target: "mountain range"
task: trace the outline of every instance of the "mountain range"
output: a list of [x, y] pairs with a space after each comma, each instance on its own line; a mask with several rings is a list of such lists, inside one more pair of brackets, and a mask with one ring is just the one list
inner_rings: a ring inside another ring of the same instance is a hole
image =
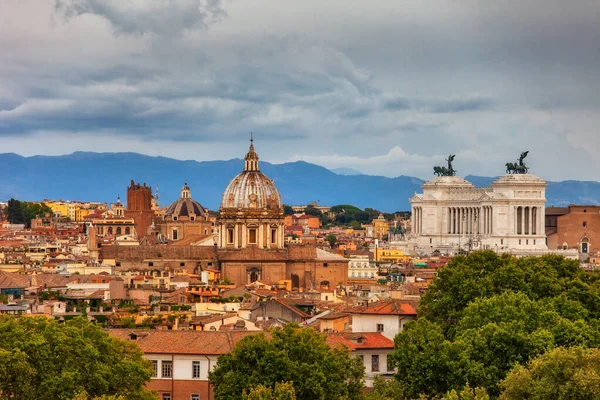
[[[162, 157], [155, 157], [134, 153], [108, 153], [76, 152], [68, 155], [24, 157], [13, 153], [0, 154], [0, 201], [6, 201], [12, 197], [20, 200], [39, 201], [45, 199], [62, 200], [115, 202], [118, 196], [125, 202], [127, 188], [132, 180], [152, 186], [155, 193], [158, 188], [160, 205], [167, 205], [179, 198], [182, 186], [186, 183], [191, 187], [193, 198], [209, 209], [218, 209], [222, 194], [231, 179], [243, 169], [243, 160], [235, 159], [224, 161], [185, 161]], [[301, 161], [279, 164], [273, 164], [261, 161], [260, 168], [277, 186], [285, 204], [300, 205], [315, 201], [323, 205], [351, 204], [361, 208], [370, 207], [386, 212], [410, 210], [409, 198], [416, 192], [420, 192], [423, 180], [407, 176], [389, 177], [366, 175], [348, 168], [339, 169], [337, 173], [321, 166]], [[563, 206], [570, 204], [597, 204], [600, 197], [600, 182], [564, 181], [560, 182], [549, 182], [546, 195], [548, 205]], [[473, 176], [464, 177], [479, 187], [488, 186], [496, 178]]]

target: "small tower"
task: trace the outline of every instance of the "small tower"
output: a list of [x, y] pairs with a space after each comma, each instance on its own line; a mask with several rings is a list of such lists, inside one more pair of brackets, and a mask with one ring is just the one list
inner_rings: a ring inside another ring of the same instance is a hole
[[187, 184], [187, 182], [185, 182], [181, 192], [181, 198], [184, 199], [191, 199], [191, 192], [190, 188]]

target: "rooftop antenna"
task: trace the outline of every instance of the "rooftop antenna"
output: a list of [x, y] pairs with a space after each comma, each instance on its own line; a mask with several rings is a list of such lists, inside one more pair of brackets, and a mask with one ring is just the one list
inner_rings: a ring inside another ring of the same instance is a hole
[[253, 132], [251, 132], [251, 141], [250, 139], [252, 145], [253, 141]]

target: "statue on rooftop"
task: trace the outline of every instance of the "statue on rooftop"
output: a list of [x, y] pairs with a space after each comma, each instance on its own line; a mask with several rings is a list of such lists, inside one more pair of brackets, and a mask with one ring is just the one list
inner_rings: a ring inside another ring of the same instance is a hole
[[523, 160], [527, 157], [529, 151], [525, 151], [523, 152], [522, 152], [517, 163], [514, 163], [510, 162], [506, 163], [506, 173], [509, 174], [527, 174], [529, 169]]
[[448, 165], [447, 167], [439, 166], [435, 166], [434, 169], [434, 174], [438, 176], [455, 176], [457, 171], [453, 168], [452, 163], [454, 161], [455, 155], [449, 155], [447, 159], [444, 160], [447, 161]]

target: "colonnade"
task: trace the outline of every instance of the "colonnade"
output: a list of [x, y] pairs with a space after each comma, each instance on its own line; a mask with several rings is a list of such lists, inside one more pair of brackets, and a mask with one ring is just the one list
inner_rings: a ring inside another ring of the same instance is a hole
[[515, 216], [514, 233], [518, 235], [537, 235], [544, 231], [544, 225], [545, 221], [542, 221], [540, 207], [526, 206], [516, 206], [514, 214]]
[[422, 208], [420, 207], [414, 207], [413, 209], [412, 222], [412, 229], [414, 234], [420, 235], [422, 232]]
[[447, 210], [447, 234], [477, 234], [480, 232], [479, 225], [479, 221], [480, 207], [449, 207]]

